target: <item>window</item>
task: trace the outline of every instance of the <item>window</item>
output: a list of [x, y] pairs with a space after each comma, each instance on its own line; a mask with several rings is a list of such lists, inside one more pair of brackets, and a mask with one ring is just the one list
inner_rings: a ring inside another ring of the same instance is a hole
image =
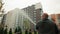
[[36, 15], [36, 13], [33, 14]]
[[36, 13], [36, 11], [33, 12]]
[[34, 21], [36, 21], [36, 18], [34, 18]]
[[36, 14], [34, 14], [34, 17], [36, 17]]
[[36, 16], [36, 13], [34, 13], [34, 16]]
[[34, 21], [35, 23], [37, 22], [35, 21]]

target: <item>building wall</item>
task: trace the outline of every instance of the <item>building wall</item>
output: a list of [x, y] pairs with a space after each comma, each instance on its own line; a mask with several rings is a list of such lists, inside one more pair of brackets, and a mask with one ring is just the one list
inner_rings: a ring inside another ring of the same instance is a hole
[[56, 14], [57, 18], [58, 28], [60, 31], [60, 14]]
[[9, 12], [7, 14], [5, 25], [7, 25], [9, 31], [10, 28], [14, 29], [15, 18], [15, 14], [14, 16], [13, 11]]
[[1, 3], [3, 1], [1, 0], [0, 0]]
[[52, 20], [56, 23], [57, 20], [56, 15], [57, 14], [51, 14], [51, 16]]
[[10, 27], [11, 28], [14, 30], [16, 27], [21, 26], [19, 27], [23, 28], [23, 18], [22, 13], [19, 12], [23, 11], [17, 8], [13, 10], [12, 10], [7, 13], [5, 25], [7, 25], [9, 31]]
[[39, 9], [42, 8], [42, 4], [41, 3], [37, 3], [36, 5], [35, 3], [35, 9]]
[[60, 18], [60, 14], [51, 14], [51, 18], [53, 19], [55, 23], [59, 23]]
[[36, 22], [35, 18], [36, 20], [37, 18], [37, 23], [41, 18], [41, 14], [43, 13], [42, 6], [40, 3], [37, 3], [37, 4], [30, 6], [27, 7], [22, 9], [22, 10], [26, 11], [27, 15], [34, 21]]
[[[29, 18], [30, 16], [30, 18], [34, 23], [38, 23], [39, 20], [40, 22], [41, 16], [42, 12], [43, 14], [42, 5], [39, 3], [36, 4], [31, 6], [28, 6], [28, 7], [21, 9], [25, 11], [28, 16]], [[30, 23], [30, 25], [33, 29], [34, 28], [34, 24], [32, 23]]]
[[[17, 27], [20, 26], [23, 31], [24, 28], [23, 21], [25, 24], [24, 20], [26, 16], [25, 17], [25, 12], [24, 11], [17, 8], [13, 10], [12, 10], [7, 13], [5, 25], [7, 25], [9, 31], [10, 28], [14, 29], [13, 30]], [[27, 22], [29, 24], [27, 26], [30, 24]]]
[[57, 16], [58, 23], [60, 23], [60, 14], [55, 15]]
[[41, 16], [43, 12], [42, 9], [43, 8], [38, 8], [40, 9], [36, 9], [36, 22], [37, 24], [39, 20], [40, 21], [41, 20]]

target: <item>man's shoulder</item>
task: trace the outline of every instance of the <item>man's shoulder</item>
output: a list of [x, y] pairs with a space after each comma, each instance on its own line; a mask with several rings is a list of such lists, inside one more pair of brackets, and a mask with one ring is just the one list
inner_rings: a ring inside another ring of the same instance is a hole
[[43, 20], [39, 20], [38, 23], [41, 23], [42, 21]]
[[36, 23], [38, 24], [42, 23], [42, 20], [40, 20]]
[[51, 20], [47, 20], [48, 23], [52, 25], [54, 25], [54, 22]]
[[49, 19], [46, 21], [52, 23], [53, 21]]
[[40, 24], [44, 22], [47, 23], [53, 24], [55, 23], [51, 20], [49, 19], [45, 21], [41, 20], [37, 22], [39, 23], [36, 24]]

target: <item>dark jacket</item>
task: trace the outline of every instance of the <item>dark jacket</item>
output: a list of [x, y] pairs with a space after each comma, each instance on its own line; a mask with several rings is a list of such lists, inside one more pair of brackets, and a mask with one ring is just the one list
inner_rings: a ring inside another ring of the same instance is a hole
[[58, 34], [58, 29], [56, 25], [55, 23], [54, 25], [54, 22], [48, 19], [44, 19], [46, 20], [42, 20], [37, 23], [36, 28], [37, 29], [39, 34]]

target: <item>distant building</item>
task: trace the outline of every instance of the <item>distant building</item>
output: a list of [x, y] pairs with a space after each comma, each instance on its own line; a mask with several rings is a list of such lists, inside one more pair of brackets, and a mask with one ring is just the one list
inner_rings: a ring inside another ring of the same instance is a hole
[[57, 19], [56, 16], [57, 18], [56, 14], [51, 14], [51, 18], [56, 24]]
[[8, 31], [10, 28], [14, 29], [15, 24], [14, 26], [15, 22], [16, 17], [15, 19], [16, 15], [15, 17], [16, 11], [14, 13], [14, 10], [12, 10], [8, 12], [6, 16], [5, 27], [7, 24]]
[[60, 30], [60, 14], [51, 14], [51, 17], [57, 25]]
[[28, 6], [28, 7], [21, 9], [24, 10], [29, 17], [36, 23], [41, 19], [41, 16], [43, 12], [42, 7], [43, 6], [39, 3], [36, 4], [31, 6]]
[[37, 22], [41, 20], [41, 16], [43, 12], [42, 5], [38, 3], [38, 4], [35, 5], [36, 17], [36, 23], [39, 23]]
[[1, 3], [3, 1], [1, 0], [0, 0]]
[[[39, 3], [36, 4], [31, 6], [28, 6], [28, 7], [21, 9], [25, 11], [25, 13], [29, 16], [27, 17], [31, 17], [29, 18], [35, 23], [39, 23], [37, 22], [41, 20], [41, 16], [43, 12], [42, 7], [43, 6]], [[30, 23], [32, 25], [29, 25], [33, 28], [31, 29], [34, 29], [34, 24]]]
[[56, 22], [54, 23], [60, 23], [60, 14], [51, 14], [51, 18]]
[[37, 21], [40, 21], [42, 13], [43, 13], [42, 7], [40, 3], [37, 3], [37, 4], [30, 6], [27, 7], [22, 9], [15, 8], [14, 10], [11, 10], [7, 13], [6, 18], [5, 25], [7, 25], [8, 29], [12, 28], [13, 30], [17, 27], [19, 26], [23, 29], [21, 30], [27, 29], [31, 29], [29, 28], [34, 29], [34, 25], [35, 27], [34, 22], [35, 24], [39, 22]]
[[57, 20], [59, 24], [60, 22], [60, 14], [57, 14]]
[[8, 31], [11, 27], [14, 31], [15, 28], [19, 26], [23, 29], [23, 17], [22, 13], [19, 12], [24, 11], [17, 8], [13, 10], [12, 10], [7, 13], [6, 18], [5, 25], [7, 25], [8, 29]]
[[57, 18], [58, 28], [60, 31], [60, 14], [57, 14]]
[[[23, 20], [26, 16], [25, 17], [24, 11], [17, 8], [15, 8], [15, 9], [8, 12], [6, 16], [5, 25], [7, 25], [9, 31], [10, 28], [14, 29], [13, 30], [13, 32], [15, 28], [19, 26], [19, 28], [20, 26], [22, 30], [26, 28], [24, 27], [26, 25], [26, 27], [28, 23], [28, 28], [29, 26], [28, 20], [27, 22], [26, 20], [28, 19], [25, 19], [25, 22]], [[26, 23], [25, 25], [22, 24], [25, 23]]]

